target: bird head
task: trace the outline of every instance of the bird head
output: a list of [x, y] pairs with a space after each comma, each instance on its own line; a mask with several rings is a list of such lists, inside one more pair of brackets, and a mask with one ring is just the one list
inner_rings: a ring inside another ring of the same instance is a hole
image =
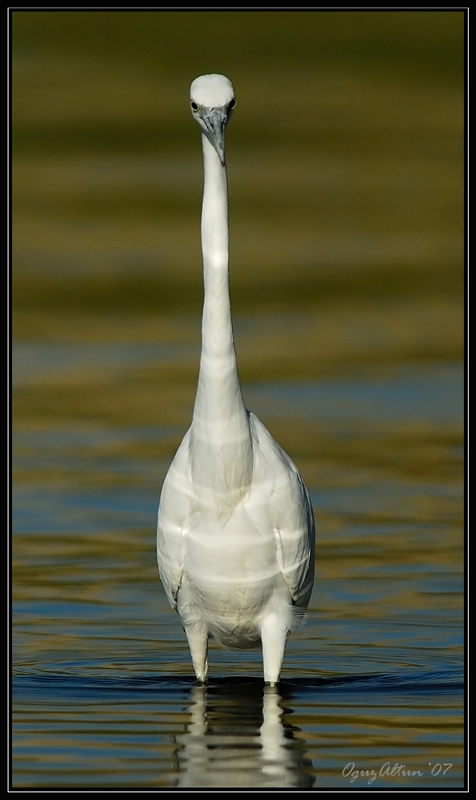
[[226, 127], [236, 103], [233, 87], [229, 79], [222, 75], [216, 74], [207, 74], [197, 78], [192, 82], [190, 90], [190, 101], [192, 114], [198, 123], [219, 156], [221, 164], [225, 166], [225, 152], [224, 137]]

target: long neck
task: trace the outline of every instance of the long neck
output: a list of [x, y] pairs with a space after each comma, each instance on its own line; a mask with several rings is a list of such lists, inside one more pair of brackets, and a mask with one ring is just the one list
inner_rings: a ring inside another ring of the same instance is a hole
[[204, 301], [202, 325], [202, 345], [198, 385], [193, 416], [191, 440], [192, 472], [195, 487], [206, 505], [230, 510], [250, 485], [252, 468], [252, 450], [250, 429], [239, 380], [231, 317], [228, 268], [228, 211], [226, 170], [206, 136], [202, 134], [204, 162], [204, 191], [202, 213], [202, 243], [204, 270]]

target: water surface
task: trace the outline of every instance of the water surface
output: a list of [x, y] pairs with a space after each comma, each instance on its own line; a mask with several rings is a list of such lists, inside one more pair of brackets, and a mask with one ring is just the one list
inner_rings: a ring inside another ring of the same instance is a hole
[[[313, 456], [305, 449], [301, 463], [318, 520], [316, 585], [305, 624], [289, 641], [280, 687], [273, 692], [262, 687], [260, 653], [231, 653], [212, 648], [209, 687], [196, 687], [184, 634], [160, 587], [155, 564], [154, 531], [160, 484], [169, 460], [159, 457], [162, 448], [182, 434], [179, 426], [48, 425], [37, 428], [23, 424], [14, 435], [16, 482], [13, 501], [14, 615], [14, 787], [117, 787], [216, 786], [347, 787], [459, 787], [462, 782], [462, 543], [459, 427], [462, 414], [461, 364], [402, 366], [377, 379], [268, 382], [243, 385], [247, 402], [274, 430], [312, 437]], [[145, 346], [132, 365], [127, 347], [85, 345], [57, 362], [56, 386], [83, 368], [83, 361], [103, 367], [106, 375], [137, 371], [144, 359], [170, 355]], [[55, 363], [50, 348], [24, 343], [17, 366], [19, 388], [39, 390], [37, 377], [24, 384], [22, 364], [34, 363], [47, 384], [53, 379], [42, 366]]]

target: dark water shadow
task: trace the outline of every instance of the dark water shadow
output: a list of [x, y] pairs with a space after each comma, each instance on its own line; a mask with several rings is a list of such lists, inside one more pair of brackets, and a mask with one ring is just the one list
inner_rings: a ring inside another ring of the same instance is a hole
[[[159, 697], [163, 695], [187, 698], [198, 686], [195, 677], [191, 675], [112, 677], [94, 677], [65, 674], [15, 675], [12, 681], [13, 696], [50, 697], [56, 695], [97, 699], [121, 694], [125, 699], [145, 694]], [[385, 673], [359, 674], [329, 677], [303, 676], [281, 680], [278, 688], [282, 699], [291, 699], [292, 697], [339, 693], [343, 692], [355, 694], [383, 692], [387, 694], [409, 693], [458, 694], [464, 692], [464, 675], [462, 669], [451, 668], [437, 671], [410, 671], [397, 674]], [[249, 676], [212, 677], [207, 684], [207, 692], [213, 694], [237, 694], [241, 697], [262, 695], [265, 682], [260, 678]]]

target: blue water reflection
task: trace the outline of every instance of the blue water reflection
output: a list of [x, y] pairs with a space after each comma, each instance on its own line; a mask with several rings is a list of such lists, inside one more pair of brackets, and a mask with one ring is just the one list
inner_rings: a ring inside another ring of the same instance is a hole
[[[207, 687], [196, 686], [193, 679], [165, 677], [97, 678], [93, 679], [59, 676], [18, 677], [14, 682], [14, 696], [21, 713], [28, 705], [38, 711], [31, 724], [19, 724], [19, 746], [14, 750], [20, 776], [23, 764], [25, 784], [32, 780], [41, 785], [54, 764], [53, 786], [119, 788], [124, 780], [120, 773], [126, 770], [127, 780], [145, 787], [263, 787], [349, 787], [346, 764], [355, 763], [378, 772], [373, 787], [397, 788], [401, 782], [388, 775], [386, 764], [399, 763], [418, 771], [417, 779], [403, 782], [423, 787], [457, 787], [461, 759], [450, 754], [459, 737], [451, 728], [453, 716], [451, 709], [457, 706], [463, 689], [462, 676], [457, 669], [431, 673], [408, 673], [406, 677], [379, 673], [338, 678], [297, 678], [282, 681], [278, 690], [263, 686], [262, 680], [243, 676], [230, 679], [213, 679]], [[54, 722], [40, 737], [41, 709], [47, 703], [54, 712]], [[373, 728], [373, 736], [355, 738], [356, 726], [363, 720]], [[445, 776], [431, 771], [431, 765], [441, 761], [448, 763]], [[385, 733], [388, 714], [392, 716], [392, 732]], [[444, 725], [447, 717], [445, 734], [435, 731], [435, 724]], [[446, 711], [434, 698], [446, 696]], [[93, 714], [96, 721], [95, 730], [90, 727]], [[425, 753], [436, 753], [429, 762]], [[398, 762], [394, 750], [398, 741]]]
[[371, 420], [373, 424], [410, 421], [414, 423], [423, 422], [438, 424], [462, 424], [464, 408], [464, 373], [462, 363], [430, 365], [406, 365], [398, 369], [386, 379], [328, 380], [250, 385], [245, 387], [246, 402], [259, 415], [266, 415], [268, 419], [285, 416], [308, 417], [324, 421], [366, 422]]

